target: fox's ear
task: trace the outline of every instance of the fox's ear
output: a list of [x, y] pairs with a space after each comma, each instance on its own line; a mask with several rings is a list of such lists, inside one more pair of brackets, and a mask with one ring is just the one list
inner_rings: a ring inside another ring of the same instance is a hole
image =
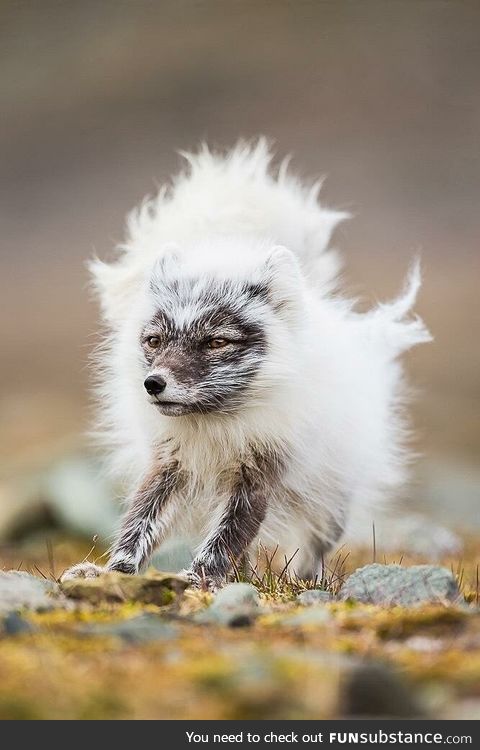
[[166, 280], [171, 280], [177, 276], [180, 270], [182, 263], [182, 258], [179, 246], [173, 243], [169, 243], [162, 248], [162, 254], [155, 262], [150, 277], [150, 286], [153, 292], [158, 291]]
[[298, 269], [298, 262], [293, 252], [284, 246], [280, 245], [275, 245], [266, 259], [265, 267], [274, 273], [291, 272], [295, 269]]
[[115, 327], [127, 317], [133, 297], [140, 291], [144, 282], [144, 269], [139, 265], [125, 264], [120, 261], [111, 264], [95, 259], [88, 263], [93, 282], [93, 286], [99, 298], [103, 317], [107, 323]]
[[276, 312], [291, 313], [298, 312], [301, 306], [303, 283], [303, 278], [297, 258], [290, 250], [282, 246], [275, 246], [270, 253], [265, 262], [263, 270], [268, 286], [270, 299]]
[[141, 256], [136, 260], [131, 256], [125, 256], [113, 263], [106, 263], [96, 258], [89, 263], [89, 268], [93, 282], [93, 286], [99, 298], [103, 317], [108, 324], [114, 327], [127, 318], [131, 311], [131, 305], [136, 296], [143, 293], [146, 284], [150, 284], [151, 290], [155, 292], [161, 289], [161, 281], [174, 277], [180, 266], [181, 260], [180, 251], [176, 245], [169, 244], [162, 247], [162, 255], [149, 269], [145, 267], [145, 263]]

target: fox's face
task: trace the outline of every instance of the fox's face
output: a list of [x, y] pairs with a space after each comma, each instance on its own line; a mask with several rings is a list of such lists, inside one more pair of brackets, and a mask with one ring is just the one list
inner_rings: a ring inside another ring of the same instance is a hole
[[249, 402], [254, 404], [260, 388], [259, 374], [271, 355], [272, 343], [272, 329], [284, 314], [285, 299], [276, 292], [271, 273], [257, 274], [250, 279], [225, 279], [206, 273], [199, 275], [186, 273], [175, 259], [163, 260], [155, 268], [149, 283], [150, 309], [154, 311], [142, 328], [139, 339], [144, 367], [144, 386], [148, 400], [163, 414], [169, 416], [213, 412], [230, 412]]
[[248, 308], [255, 308], [254, 298], [263, 291], [248, 287], [215, 289], [215, 284], [211, 282], [211, 289], [195, 295], [195, 281], [189, 283], [178, 280], [173, 286], [166, 284], [164, 288], [164, 304], [160, 306], [142, 331], [140, 342], [147, 371], [144, 386], [151, 402], [164, 414], [172, 416], [195, 412], [207, 412], [215, 410], [231, 410], [242, 403], [267, 351], [266, 331], [260, 320], [253, 320]]

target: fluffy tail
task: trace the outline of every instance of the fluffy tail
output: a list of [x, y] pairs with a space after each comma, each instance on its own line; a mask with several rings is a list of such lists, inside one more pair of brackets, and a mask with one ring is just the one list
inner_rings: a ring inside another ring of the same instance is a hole
[[416, 345], [432, 341], [432, 336], [423, 322], [417, 315], [407, 317], [415, 304], [418, 292], [421, 286], [421, 273], [420, 260], [416, 259], [409, 270], [402, 293], [391, 302], [381, 304], [367, 315], [365, 320], [370, 337], [381, 344], [390, 357], [394, 357]]

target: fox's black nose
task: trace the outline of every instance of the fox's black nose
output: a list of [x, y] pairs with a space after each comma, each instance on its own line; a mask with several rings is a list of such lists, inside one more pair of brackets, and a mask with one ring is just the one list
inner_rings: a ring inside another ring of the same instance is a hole
[[146, 390], [149, 395], [157, 395], [161, 393], [165, 390], [167, 384], [165, 380], [161, 376], [157, 375], [153, 375], [146, 378], [144, 382], [144, 386]]

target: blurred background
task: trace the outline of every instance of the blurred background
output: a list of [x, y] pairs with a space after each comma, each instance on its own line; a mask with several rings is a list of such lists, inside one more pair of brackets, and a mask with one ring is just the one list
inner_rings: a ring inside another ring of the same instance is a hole
[[0, 521], [1, 565], [17, 564], [38, 545], [67, 531], [86, 539], [108, 536], [117, 511], [111, 490], [83, 435], [90, 419], [88, 359], [96, 340], [97, 310], [89, 296], [84, 261], [94, 252], [106, 258], [122, 237], [125, 212], [179, 168], [177, 149], [193, 148], [201, 139], [222, 147], [261, 133], [274, 139], [279, 155], [294, 153], [293, 168], [307, 178], [327, 175], [322, 196], [327, 205], [350, 210], [355, 216], [338, 230], [333, 242], [345, 255], [345, 288], [368, 304], [396, 293], [412, 256], [421, 251], [425, 281], [418, 308], [435, 336], [435, 342], [411, 353], [408, 365], [419, 392], [414, 412], [421, 460], [410, 500], [447, 524], [471, 529], [480, 526], [480, 376], [478, 281], [480, 269], [480, 3], [461, 1], [253, 1], [41, 0], [2, 0], [0, 7], [0, 202], [1, 220]]

